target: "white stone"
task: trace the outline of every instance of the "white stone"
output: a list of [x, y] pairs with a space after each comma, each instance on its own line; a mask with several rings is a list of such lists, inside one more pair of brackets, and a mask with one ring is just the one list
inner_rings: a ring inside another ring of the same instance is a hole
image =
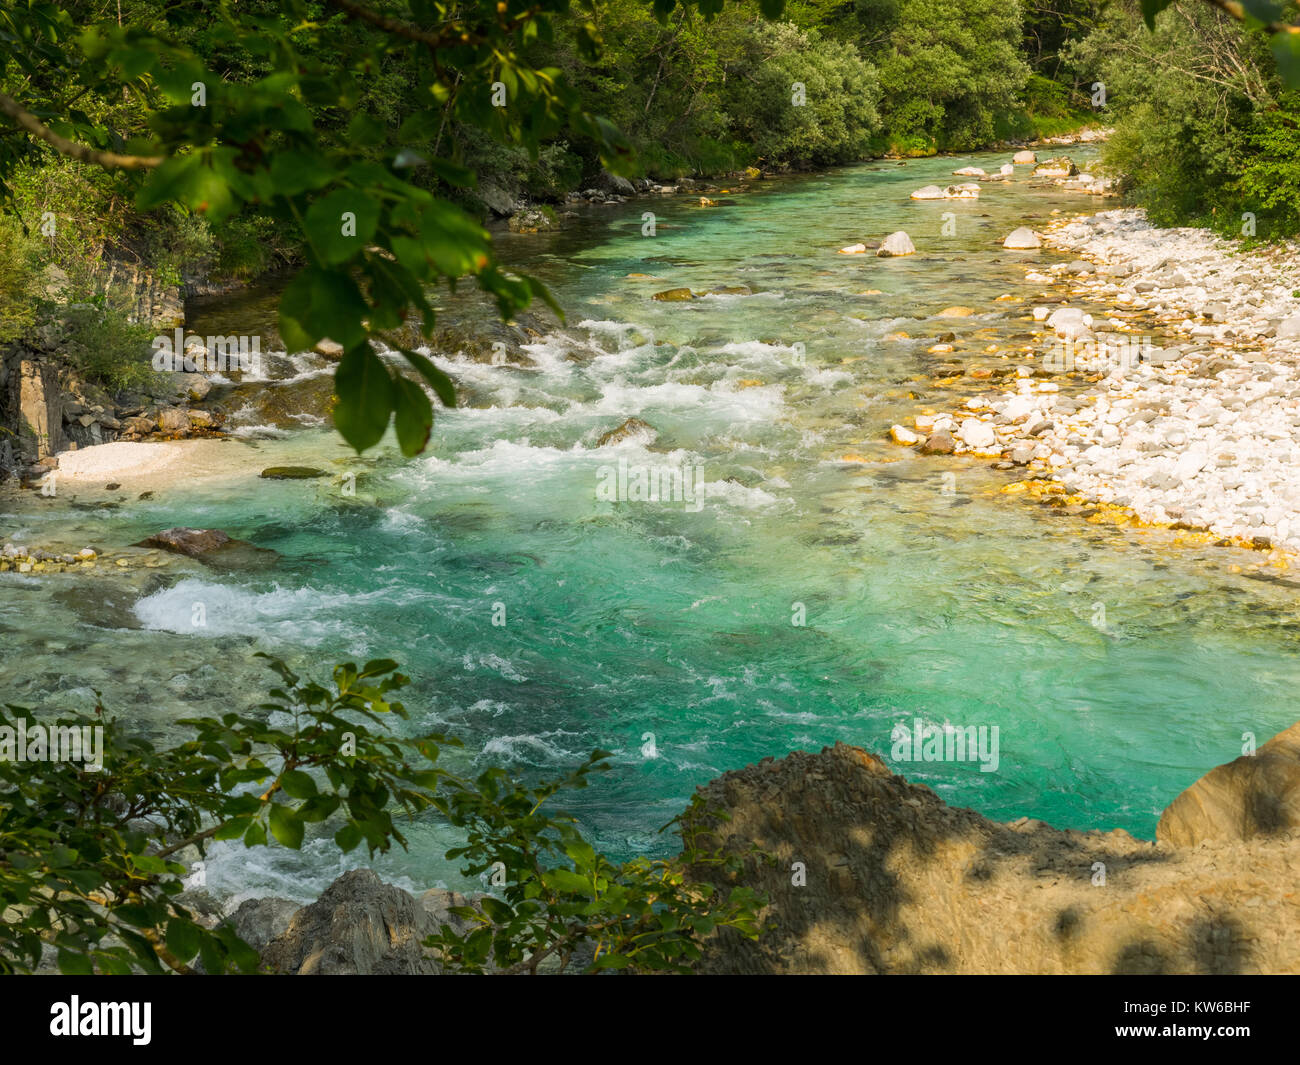
[[1038, 234], [1027, 227], [1021, 227], [1016, 229], [1006, 237], [1002, 246], [1007, 249], [1020, 250], [1036, 249], [1042, 247], [1042, 241]]
[[916, 250], [908, 234], [904, 231], [896, 231], [885, 238], [877, 252], [877, 257], [896, 257], [914, 254]]

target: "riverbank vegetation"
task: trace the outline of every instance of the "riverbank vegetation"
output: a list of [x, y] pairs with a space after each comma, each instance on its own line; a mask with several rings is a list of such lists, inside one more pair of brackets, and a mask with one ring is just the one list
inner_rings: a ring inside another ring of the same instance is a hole
[[426, 948], [447, 971], [536, 973], [545, 959], [567, 966], [576, 954], [587, 971], [686, 972], [706, 935], [723, 926], [752, 939], [761, 898], [745, 887], [722, 889], [693, 881], [687, 869], [724, 860], [695, 846], [691, 832], [681, 830], [685, 849], [679, 859], [612, 862], [589, 845], [571, 817], [552, 808], [558, 792], [584, 787], [589, 775], [608, 768], [608, 752], [598, 751], [563, 778], [530, 786], [495, 768], [470, 776], [438, 763], [443, 749], [460, 745], [438, 734], [403, 739], [393, 726], [408, 716], [396, 695], [408, 682], [390, 659], [336, 666], [327, 685], [301, 678], [277, 659], [268, 659], [279, 680], [259, 713], [182, 721], [194, 734], [188, 742], [161, 749], [128, 734], [104, 710], [52, 723], [15, 706], [0, 709], [0, 870], [0, 973], [29, 972], [53, 960], [61, 973], [256, 972], [262, 961], [229, 924], [207, 919], [196, 909], [207, 849], [225, 840], [246, 847], [300, 847], [323, 834], [345, 855], [364, 846], [371, 858], [407, 843], [401, 817], [441, 817], [464, 831], [466, 843], [446, 854], [469, 876], [489, 877], [494, 891], [453, 912], [458, 920], [430, 938]]

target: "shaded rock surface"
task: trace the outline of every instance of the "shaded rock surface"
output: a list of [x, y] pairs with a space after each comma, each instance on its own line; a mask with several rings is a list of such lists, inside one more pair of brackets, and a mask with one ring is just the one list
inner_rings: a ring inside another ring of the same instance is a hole
[[274, 562], [280, 557], [277, 552], [234, 538], [219, 530], [174, 527], [154, 534], [132, 546], [160, 549], [193, 558], [218, 568], [233, 569], [259, 568]]
[[1194, 846], [1206, 840], [1235, 841], [1288, 834], [1300, 829], [1300, 722], [1269, 740], [1254, 752], [1211, 770], [1184, 791], [1165, 809], [1157, 826], [1157, 841], [1176, 846]]
[[[706, 831], [701, 843], [718, 842], [742, 857], [741, 882], [766, 893], [770, 902], [761, 916], [771, 929], [755, 943], [722, 928], [711, 938], [697, 967], [707, 973], [1211, 973], [1300, 971], [1300, 905], [1293, 889], [1300, 870], [1300, 844], [1282, 839], [1178, 849], [1137, 840], [1119, 829], [1108, 833], [1064, 831], [1027, 819], [1005, 825], [945, 804], [930, 790], [893, 774], [883, 761], [861, 749], [839, 744], [818, 754], [799, 752], [724, 775], [700, 790], [706, 806], [730, 820], [694, 815]], [[712, 864], [694, 870], [703, 881], [734, 882]], [[807, 870], [805, 886], [795, 886], [798, 862]]]
[[301, 975], [431, 975], [441, 972], [441, 967], [421, 942], [445, 925], [463, 934], [471, 922], [450, 912], [452, 908], [474, 905], [474, 900], [453, 891], [433, 888], [418, 899], [400, 888], [383, 882], [371, 869], [355, 869], [337, 878], [315, 902], [303, 907], [282, 898], [246, 900], [229, 920], [238, 934], [261, 954], [263, 967], [275, 973]]
[[304, 975], [410, 975], [438, 973], [439, 967], [421, 945], [421, 941], [437, 929], [432, 916], [407, 892], [382, 882], [372, 870], [357, 869], [340, 876], [315, 902], [296, 911], [284, 932], [274, 938], [261, 953], [264, 966], [276, 973]]

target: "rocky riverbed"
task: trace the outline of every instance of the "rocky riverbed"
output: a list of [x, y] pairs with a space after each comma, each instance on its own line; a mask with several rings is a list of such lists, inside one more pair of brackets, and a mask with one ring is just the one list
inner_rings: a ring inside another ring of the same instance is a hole
[[1029, 270], [1028, 281], [1042, 285], [1041, 304], [1030, 309], [1036, 335], [1007, 391], [971, 397], [963, 409], [917, 418], [917, 428], [937, 442], [929, 449], [998, 457], [1052, 482], [1028, 487], [1124, 510], [1146, 523], [1198, 530], [1229, 543], [1293, 552], [1300, 549], [1300, 482], [1294, 474], [1300, 451], [1300, 262], [1290, 246], [1246, 251], [1201, 229], [1158, 229], [1137, 210], [1117, 210], [1053, 223], [1043, 234], [1045, 243], [1079, 258]]

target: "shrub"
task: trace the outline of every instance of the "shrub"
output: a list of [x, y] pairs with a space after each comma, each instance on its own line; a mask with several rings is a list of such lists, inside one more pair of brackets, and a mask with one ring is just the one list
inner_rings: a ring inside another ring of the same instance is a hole
[[62, 312], [66, 328], [62, 352], [74, 370], [87, 380], [100, 384], [113, 391], [147, 389], [157, 378], [152, 366], [150, 341], [154, 334], [152, 326], [131, 321], [125, 312], [107, 305], [102, 298], [93, 302], [74, 304]]
[[[385, 721], [408, 716], [395, 694], [409, 682], [389, 659], [335, 666], [329, 687], [305, 680], [265, 654], [280, 680], [256, 712], [183, 720], [194, 738], [164, 750], [129, 734], [102, 709], [61, 720], [63, 728], [103, 727], [99, 770], [75, 761], [0, 761], [0, 972], [31, 971], [51, 945], [63, 973], [193, 972], [196, 957], [208, 974], [257, 970], [259, 956], [226, 925], [210, 930], [181, 901], [188, 861], [202, 857], [209, 841], [242, 840], [245, 846], [301, 848], [308, 834], [328, 833], [343, 854], [365, 845], [371, 857], [408, 843], [393, 815], [441, 816], [466, 829], [467, 843], [447, 856], [467, 858], [467, 874], [501, 862], [510, 881], [500, 898], [488, 897], [467, 914], [477, 925], [462, 938], [445, 926], [429, 943], [453, 969], [532, 971], [551, 954], [566, 961], [579, 941], [597, 942], [593, 967], [679, 972], [699, 951], [699, 939], [722, 924], [753, 938], [758, 899], [743, 889], [721, 895], [685, 880], [684, 868], [707, 858], [690, 848], [680, 861], [613, 863], [586, 844], [570, 816], [541, 810], [563, 788], [584, 786], [589, 773], [607, 768], [599, 751], [563, 780], [527, 787], [494, 768], [471, 780], [436, 766], [442, 748], [458, 742], [435, 734], [406, 740], [390, 733]], [[0, 726], [33, 734], [40, 722], [25, 708], [0, 709]]]
[[24, 232], [17, 218], [7, 215], [0, 215], [0, 343], [18, 338], [35, 323], [37, 305], [42, 295], [40, 254], [37, 242]]

